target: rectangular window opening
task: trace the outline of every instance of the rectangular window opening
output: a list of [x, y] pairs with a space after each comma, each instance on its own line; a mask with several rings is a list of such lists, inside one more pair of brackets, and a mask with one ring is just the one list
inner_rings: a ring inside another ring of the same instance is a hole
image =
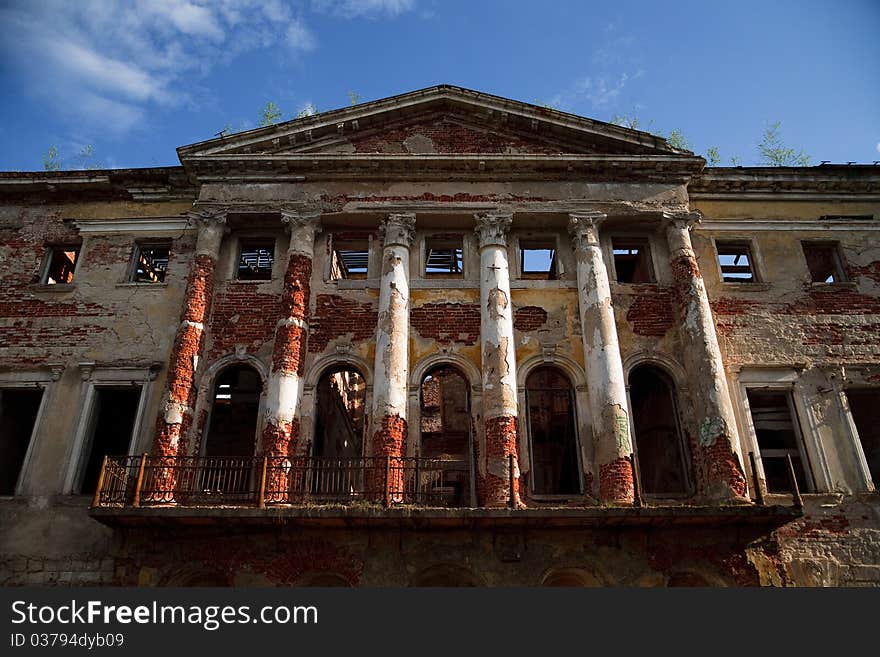
[[96, 388], [94, 406], [92, 411], [90, 436], [88, 442], [88, 454], [84, 464], [82, 478], [77, 491], [80, 494], [93, 494], [96, 488], [104, 456], [122, 456], [128, 454], [141, 393], [141, 387], [128, 387], [124, 388]]
[[275, 240], [249, 240], [242, 241], [239, 254], [237, 274], [238, 280], [270, 280], [272, 276], [272, 271], [274, 259]]
[[164, 283], [167, 270], [170, 252], [170, 244], [142, 244], [136, 245], [134, 263], [131, 281], [141, 283]]
[[796, 415], [790, 393], [785, 391], [761, 388], [746, 390], [767, 488], [770, 493], [792, 493], [792, 489], [788, 472], [787, 457], [791, 458], [800, 492], [813, 492], [812, 483], [808, 476], [808, 464], [800, 446], [801, 438], [796, 423]]
[[334, 240], [331, 263], [330, 280], [351, 279], [367, 279], [369, 256], [369, 244], [367, 240], [339, 241]]
[[431, 276], [447, 276], [460, 277], [463, 272], [463, 251], [461, 242], [426, 240], [426, 257], [425, 274]]
[[0, 389], [0, 495], [14, 495], [30, 442], [43, 394], [43, 389]]
[[838, 246], [832, 243], [818, 243], [802, 242], [802, 246], [812, 283], [836, 283], [846, 281]]
[[557, 252], [555, 242], [520, 242], [521, 259], [520, 264], [522, 277], [541, 280], [556, 280], [558, 275]]
[[654, 282], [654, 278], [648, 241], [644, 239], [626, 239], [612, 238], [612, 246], [617, 283], [649, 283]]
[[848, 389], [846, 393], [850, 409], [872, 480], [876, 489], [880, 491], [880, 388], [864, 388], [860, 389]]
[[748, 243], [734, 242], [716, 242], [716, 245], [723, 282], [755, 282], [756, 278], [750, 246]]
[[51, 285], [60, 284], [68, 284], [72, 282], [76, 264], [80, 251], [79, 247], [71, 246], [59, 246], [50, 248], [48, 263], [43, 283]]

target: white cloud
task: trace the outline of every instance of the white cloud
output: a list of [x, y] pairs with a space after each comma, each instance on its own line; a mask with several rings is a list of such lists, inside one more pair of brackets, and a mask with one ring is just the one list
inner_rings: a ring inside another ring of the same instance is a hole
[[372, 17], [383, 16], [394, 17], [415, 8], [415, 0], [313, 0], [312, 4], [316, 11], [347, 18], [362, 17]]
[[198, 75], [207, 73], [216, 63], [230, 60], [246, 51], [283, 45], [293, 54], [316, 48], [316, 38], [297, 14], [300, 5], [284, 0], [50, 0], [6, 0], [0, 4], [0, 23], [5, 31], [0, 43], [0, 55], [23, 81], [23, 90], [74, 123], [91, 125], [121, 133], [143, 122], [151, 106], [193, 104], [189, 89], [198, 88]]
[[880, 142], [878, 142], [876, 146], [876, 150], [880, 153]]

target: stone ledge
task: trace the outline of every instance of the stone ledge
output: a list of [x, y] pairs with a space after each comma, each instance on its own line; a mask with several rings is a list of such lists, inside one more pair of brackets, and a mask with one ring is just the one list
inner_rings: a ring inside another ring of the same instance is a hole
[[359, 526], [386, 526], [410, 528], [457, 527], [465, 528], [502, 526], [539, 528], [552, 527], [672, 526], [679, 525], [766, 525], [779, 526], [803, 516], [801, 509], [788, 506], [759, 506], [745, 504], [725, 506], [689, 506], [681, 505], [638, 507], [619, 506], [613, 507], [517, 509], [503, 508], [448, 508], [357, 506], [326, 505], [322, 506], [281, 506], [265, 508], [243, 507], [105, 507], [89, 509], [89, 516], [109, 526], [145, 526], [237, 524], [248, 525], [274, 524], [348, 527]]

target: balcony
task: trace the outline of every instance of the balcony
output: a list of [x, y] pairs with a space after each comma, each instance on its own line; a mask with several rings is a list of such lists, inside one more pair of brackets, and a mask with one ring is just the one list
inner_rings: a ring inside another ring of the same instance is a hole
[[341, 458], [327, 457], [167, 457], [142, 455], [134, 456], [105, 457], [92, 508], [185, 506], [190, 507], [248, 507], [263, 508], [289, 505], [368, 504], [443, 507], [470, 506], [472, 497], [470, 468], [467, 462], [435, 458], [367, 457]]
[[476, 506], [472, 472], [469, 462], [423, 457], [358, 457], [354, 458], [306, 457], [168, 457], [142, 455], [105, 458], [89, 515], [110, 526], [277, 524], [335, 527], [371, 526], [428, 527], [582, 527], [698, 525], [715, 526], [724, 524], [778, 526], [802, 515], [801, 506], [754, 504], [704, 504], [695, 501], [670, 504], [638, 502], [632, 506], [602, 506], [588, 500], [530, 507], [485, 508]]

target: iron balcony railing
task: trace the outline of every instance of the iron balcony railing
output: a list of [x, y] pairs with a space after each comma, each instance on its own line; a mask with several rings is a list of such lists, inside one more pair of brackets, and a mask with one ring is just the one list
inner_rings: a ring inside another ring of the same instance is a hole
[[265, 506], [286, 505], [376, 503], [387, 506], [404, 504], [445, 507], [470, 507], [471, 493], [471, 469], [468, 461], [418, 457], [165, 457], [145, 455], [138, 456], [109, 456], [104, 459], [93, 503], [94, 507], [127, 507], [171, 505], [188, 506]]

